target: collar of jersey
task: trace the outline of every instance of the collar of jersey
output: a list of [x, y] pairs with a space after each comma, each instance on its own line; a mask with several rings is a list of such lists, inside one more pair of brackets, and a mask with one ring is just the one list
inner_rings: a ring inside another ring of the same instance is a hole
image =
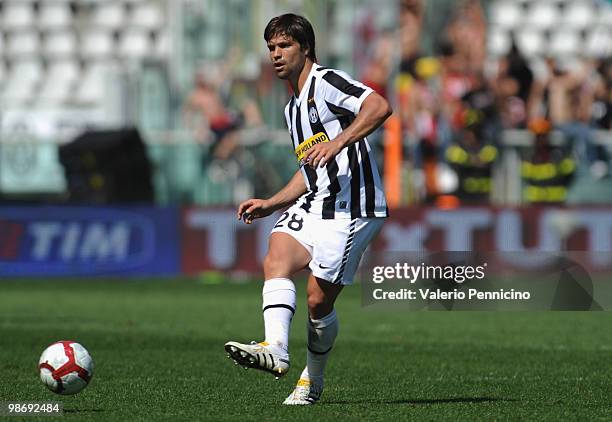
[[308, 94], [304, 93], [309, 90], [312, 79], [312, 76], [316, 69], [317, 69], [322, 66], [314, 62], [308, 75], [307, 79], [300, 93], [299, 97], [295, 97], [295, 93], [294, 95], [295, 101], [296, 99], [296, 104], [300, 105], [302, 101], [302, 99]]

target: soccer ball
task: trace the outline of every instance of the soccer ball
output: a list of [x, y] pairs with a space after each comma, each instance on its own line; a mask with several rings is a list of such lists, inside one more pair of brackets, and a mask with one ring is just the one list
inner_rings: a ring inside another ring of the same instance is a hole
[[80, 344], [73, 341], [60, 341], [51, 345], [43, 351], [38, 365], [42, 382], [52, 391], [58, 394], [66, 395], [75, 394], [84, 389], [88, 384], [93, 374], [94, 364], [92, 359], [87, 350]]

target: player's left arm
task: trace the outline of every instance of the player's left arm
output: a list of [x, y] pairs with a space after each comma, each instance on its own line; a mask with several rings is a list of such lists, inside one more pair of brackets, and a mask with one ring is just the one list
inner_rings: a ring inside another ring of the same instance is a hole
[[329, 142], [320, 143], [309, 149], [305, 154], [303, 160], [308, 163], [313, 169], [318, 166], [323, 167], [332, 159], [344, 148], [356, 142], [369, 134], [382, 125], [387, 118], [392, 114], [392, 109], [387, 100], [375, 92], [371, 92], [364, 100], [358, 113], [354, 121], [347, 127], [335, 138]]

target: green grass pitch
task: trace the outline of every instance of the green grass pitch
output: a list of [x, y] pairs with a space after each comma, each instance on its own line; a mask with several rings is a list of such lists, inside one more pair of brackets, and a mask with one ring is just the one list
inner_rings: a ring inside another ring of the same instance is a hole
[[[280, 403], [291, 390], [305, 362], [305, 283], [298, 282], [298, 308], [291, 335], [292, 368], [287, 377], [277, 381], [267, 373], [237, 367], [224, 355], [223, 344], [228, 340], [261, 340], [263, 332], [260, 283], [204, 285], [194, 280], [124, 280], [0, 281], [0, 401], [60, 401], [64, 403], [65, 417], [89, 420], [293, 420], [420, 420], [609, 420], [612, 414], [611, 382], [612, 312], [516, 312], [512, 313], [371, 311], [361, 307], [360, 286], [347, 287], [339, 299], [340, 334], [328, 365], [326, 389], [319, 404], [306, 408], [283, 407]], [[75, 396], [55, 396], [39, 382], [36, 365], [41, 352], [48, 344], [61, 339], [77, 340], [87, 347], [97, 364], [91, 386]]]

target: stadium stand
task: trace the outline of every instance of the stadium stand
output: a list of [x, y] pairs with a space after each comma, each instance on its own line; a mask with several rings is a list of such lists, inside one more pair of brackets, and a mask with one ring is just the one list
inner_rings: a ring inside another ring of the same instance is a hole
[[494, 55], [501, 55], [505, 53], [504, 49], [499, 47], [500, 43], [499, 39], [512, 33], [519, 39], [520, 46], [524, 54], [534, 56], [549, 52], [555, 55], [573, 57], [585, 55], [589, 57], [603, 57], [611, 52], [610, 47], [611, 17], [610, 5], [603, 2], [592, 0], [580, 0], [576, 1], [564, 0], [555, 1], [547, 0], [513, 1], [503, 0], [497, 0], [492, 3], [490, 13], [490, 32], [495, 35], [489, 39], [489, 52]]
[[[245, 192], [265, 193], [292, 170], [282, 167], [286, 133], [280, 110], [287, 97], [286, 89], [273, 81], [259, 36], [271, 1], [165, 0], [0, 0], [0, 124], [21, 128], [23, 122], [44, 128], [42, 139], [51, 139], [49, 127], [88, 127], [116, 128], [129, 123], [140, 127], [156, 167], [155, 182], [161, 203], [231, 204]], [[319, 35], [330, 41], [317, 47], [322, 63], [342, 69], [373, 84], [395, 102], [400, 113], [403, 155], [400, 159], [404, 181], [414, 184], [421, 159], [415, 151], [413, 133], [428, 134], [445, 149], [453, 140], [455, 119], [480, 72], [493, 87], [499, 115], [493, 123], [505, 131], [499, 136], [500, 152], [493, 174], [497, 203], [520, 203], [520, 187], [504, 185], [521, 178], [511, 169], [519, 164], [515, 149], [530, 145], [531, 139], [525, 128], [531, 116], [551, 105], [530, 102], [533, 86], [550, 90], [552, 70], [582, 78], [583, 86], [593, 97], [592, 115], [581, 133], [594, 129], [597, 143], [607, 143], [601, 133], [611, 127], [610, 76], [606, 77], [606, 62], [612, 54], [612, 2], [601, 0], [434, 0], [397, 0], [379, 8], [371, 0], [355, 0], [353, 7], [341, 1], [328, 0], [325, 7], [314, 7], [315, 2], [298, 0], [294, 3], [321, 24]], [[241, 141], [244, 148], [235, 158], [242, 168], [236, 173], [233, 163], [211, 165], [204, 158], [210, 146], [206, 138], [181, 122], [181, 106], [193, 87], [194, 75], [201, 70], [214, 69], [224, 77], [215, 89], [246, 134]], [[252, 127], [242, 121], [246, 102], [255, 98], [269, 132], [255, 137], [247, 133]], [[269, 175], [269, 181], [249, 187], [241, 182], [255, 173], [262, 142], [273, 150], [270, 174], [254, 176], [259, 182]], [[402, 192], [404, 203], [419, 202], [418, 188]], [[75, 136], [55, 130], [53, 142], [64, 143]], [[421, 109], [401, 109], [406, 96], [420, 103]], [[409, 44], [390, 58], [387, 45]], [[566, 99], [575, 94], [576, 86], [563, 90]], [[437, 122], [435, 116], [441, 109], [446, 121]], [[419, 116], [411, 121], [405, 116]], [[592, 187], [587, 181], [580, 186]]]
[[[130, 65], [150, 56], [166, 60], [169, 54], [168, 41], [167, 1], [100, 0], [63, 0], [43, 1], [21, 0], [1, 0], [0, 6], [0, 100], [5, 111], [22, 107], [26, 103], [30, 110], [48, 107], [50, 98], [54, 105], [99, 108], [104, 101], [105, 86], [95, 88], [92, 79], [100, 83], [100, 75], [92, 75], [91, 68], [110, 67], [115, 64]], [[110, 84], [117, 83], [119, 76], [109, 73], [104, 82]], [[68, 75], [61, 76], [64, 69]], [[56, 79], [59, 86], [53, 86]]]
[[39, 7], [37, 26], [45, 30], [60, 30], [68, 27], [72, 24], [73, 20], [70, 4], [67, 0], [58, 0], [60, 1], [46, 2], [42, 2]]

